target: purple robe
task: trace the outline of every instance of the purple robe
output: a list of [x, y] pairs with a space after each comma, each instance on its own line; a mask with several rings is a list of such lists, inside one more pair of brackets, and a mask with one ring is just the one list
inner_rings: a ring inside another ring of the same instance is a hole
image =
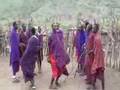
[[63, 33], [61, 31], [57, 32], [58, 31], [54, 31], [49, 38], [48, 45], [49, 45], [49, 49], [50, 51], [49, 52], [53, 54], [55, 57], [57, 66], [59, 69], [63, 69], [64, 66], [70, 62], [70, 59], [68, 55], [65, 50], [63, 42]]
[[17, 71], [18, 73], [19, 69], [19, 61], [20, 57], [19, 48], [19, 37], [17, 32], [15, 28], [13, 27], [12, 31], [10, 35], [10, 44], [11, 48], [10, 57], [10, 65], [12, 65], [13, 73], [15, 75]]
[[21, 59], [21, 65], [24, 77], [25, 81], [26, 82], [32, 80], [34, 78], [34, 74], [35, 64], [37, 59], [39, 47], [39, 42], [38, 38], [34, 35], [29, 39], [28, 44], [28, 45], [24, 53], [22, 58]]
[[61, 42], [61, 45], [62, 43], [64, 47], [64, 39], [62, 30], [58, 30], [56, 31], [59, 38]]

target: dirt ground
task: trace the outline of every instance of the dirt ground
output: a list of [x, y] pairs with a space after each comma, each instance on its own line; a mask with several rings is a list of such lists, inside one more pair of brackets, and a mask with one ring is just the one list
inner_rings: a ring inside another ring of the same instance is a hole
[[[29, 83], [25, 84], [23, 78], [21, 70], [18, 74], [20, 81], [20, 83], [13, 83], [11, 77], [11, 68], [9, 66], [9, 57], [2, 57], [4, 56], [0, 57], [0, 73], [1, 71], [0, 76], [0, 90], [32, 90], [29, 87]], [[65, 76], [62, 76], [60, 79], [61, 87], [58, 89], [56, 90], [87, 90], [87, 86], [88, 87], [85, 83], [84, 78], [85, 80], [85, 77], [81, 77], [78, 75], [77, 74], [75, 79], [74, 76], [74, 75], [77, 63], [76, 65], [75, 61], [73, 61], [68, 65], [69, 73], [70, 71], [70, 75], [67, 79]], [[49, 90], [49, 86], [50, 80], [51, 75], [50, 64], [47, 63], [46, 59], [43, 61], [42, 72], [43, 73], [39, 74], [37, 72], [37, 68], [36, 70], [37, 76], [35, 78], [36, 84], [36, 88], [37, 86], [36, 90]], [[105, 74], [106, 90], [120, 90], [120, 73], [114, 70], [107, 68]], [[97, 90], [101, 90], [100, 84], [98, 80], [97, 87], [98, 87]]]

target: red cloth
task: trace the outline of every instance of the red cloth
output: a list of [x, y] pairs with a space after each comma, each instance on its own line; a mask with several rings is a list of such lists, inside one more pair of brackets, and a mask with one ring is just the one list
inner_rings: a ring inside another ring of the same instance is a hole
[[94, 60], [92, 65], [91, 72], [93, 74], [97, 72], [97, 69], [102, 68], [104, 71], [104, 53], [102, 49], [101, 35], [98, 33], [96, 33], [94, 39]]
[[[87, 53], [85, 57], [85, 71], [87, 76], [87, 80], [90, 81], [91, 81], [91, 69], [94, 58], [94, 53], [92, 51], [91, 53]], [[88, 51], [93, 50], [94, 46], [94, 33], [91, 32], [89, 36], [88, 37], [86, 48], [87, 52], [90, 52]]]
[[50, 54], [50, 60], [52, 71], [52, 77], [56, 78], [57, 77], [61, 75], [62, 74], [63, 74], [67, 76], [69, 75], [67, 69], [65, 65], [62, 69], [60, 69], [58, 68], [56, 60], [53, 54]]
[[[85, 68], [86, 66], [89, 70], [90, 69], [94, 58], [94, 52], [89, 53], [91, 49], [92, 51], [94, 48], [94, 33], [91, 32], [88, 38], [86, 46], [86, 50], [87, 52], [85, 58]], [[89, 68], [89, 66], [90, 66], [90, 67]]]
[[104, 72], [102, 68], [98, 68], [97, 70], [96, 68], [96, 73], [92, 74], [92, 77], [91, 78], [93, 83], [97, 82], [96, 81], [96, 79], [103, 80], [104, 80]]
[[59, 76], [60, 75], [60, 71], [57, 66], [57, 64], [55, 58], [53, 54], [50, 54], [50, 60], [52, 71], [52, 76], [55, 78]]

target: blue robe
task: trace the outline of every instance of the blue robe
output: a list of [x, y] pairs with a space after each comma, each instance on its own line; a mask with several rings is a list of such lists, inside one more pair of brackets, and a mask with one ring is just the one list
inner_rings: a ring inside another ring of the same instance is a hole
[[77, 61], [82, 64], [83, 64], [84, 60], [84, 54], [83, 56], [84, 50], [84, 46], [86, 39], [85, 31], [83, 30], [79, 31], [77, 31], [75, 39], [76, 52], [79, 60]]

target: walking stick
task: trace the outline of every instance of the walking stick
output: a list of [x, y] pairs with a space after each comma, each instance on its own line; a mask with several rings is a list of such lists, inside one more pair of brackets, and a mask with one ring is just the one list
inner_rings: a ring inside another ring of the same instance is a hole
[[[78, 64], [74, 75], [74, 79], [75, 78], [78, 71], [79, 66], [79, 62]], [[82, 54], [80, 56], [78, 60], [80, 60], [85, 53], [86, 55], [86, 50], [84, 50]], [[84, 46], [85, 45], [81, 46], [84, 47]]]
[[[74, 75], [74, 79], [75, 78], [78, 71], [79, 66], [79, 62], [78, 64]], [[83, 52], [80, 57], [79, 59], [81, 59], [81, 58], [84, 54], [84, 52]]]

